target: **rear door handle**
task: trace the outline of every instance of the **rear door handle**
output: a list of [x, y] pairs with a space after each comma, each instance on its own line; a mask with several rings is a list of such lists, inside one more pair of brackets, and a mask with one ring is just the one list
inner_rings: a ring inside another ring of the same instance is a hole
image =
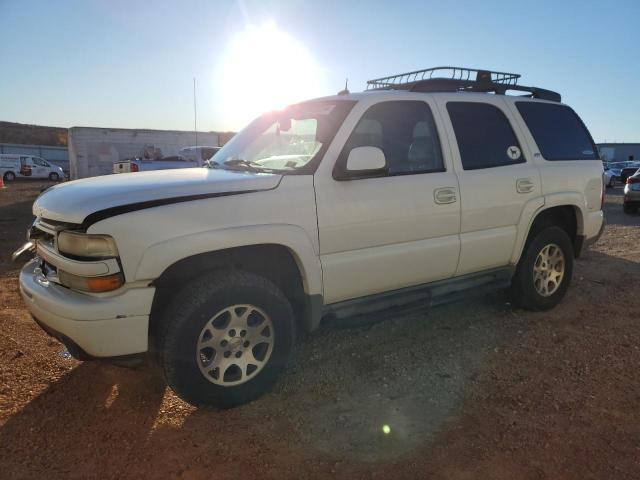
[[535, 187], [535, 185], [531, 179], [527, 178], [521, 178], [516, 180], [516, 189], [518, 193], [529, 193], [533, 191]]
[[447, 204], [456, 202], [457, 196], [455, 188], [447, 187], [441, 187], [443, 188], [438, 188], [434, 190], [434, 199], [435, 203], [440, 204]]

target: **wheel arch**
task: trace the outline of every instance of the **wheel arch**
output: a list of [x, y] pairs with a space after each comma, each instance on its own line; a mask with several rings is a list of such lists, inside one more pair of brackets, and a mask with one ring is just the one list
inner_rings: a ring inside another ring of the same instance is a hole
[[517, 241], [512, 257], [512, 263], [517, 264], [529, 240], [539, 231], [543, 228], [554, 225], [563, 228], [567, 233], [570, 239], [574, 249], [574, 255], [576, 258], [580, 256], [584, 239], [584, 215], [583, 208], [577, 198], [571, 201], [563, 200], [551, 197], [548, 202], [546, 197], [545, 201], [527, 217], [521, 218], [520, 227], [522, 233], [518, 236]]
[[157, 336], [163, 313], [171, 300], [173, 293], [189, 281], [211, 271], [221, 271], [233, 269], [250, 272], [267, 278], [279, 288], [291, 303], [296, 320], [301, 330], [309, 332], [318, 326], [322, 303], [322, 294], [309, 293], [308, 279], [305, 275], [305, 268], [298, 254], [288, 246], [274, 243], [246, 245], [198, 253], [180, 259], [165, 268], [153, 282], [156, 289], [150, 312], [149, 327], [150, 345]]

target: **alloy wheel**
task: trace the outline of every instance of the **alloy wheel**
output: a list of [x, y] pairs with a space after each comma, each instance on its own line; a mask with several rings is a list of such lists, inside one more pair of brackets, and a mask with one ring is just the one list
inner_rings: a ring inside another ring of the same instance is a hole
[[558, 289], [563, 279], [565, 271], [565, 258], [562, 249], [556, 244], [548, 244], [538, 253], [533, 270], [533, 282], [536, 290], [542, 297], [548, 297], [554, 294]]
[[272, 320], [264, 311], [253, 305], [246, 304], [230, 306], [217, 313], [205, 324], [198, 338], [196, 361], [201, 372], [207, 380], [217, 385], [226, 386], [232, 386], [244, 383], [257, 375], [264, 367], [272, 354], [275, 340]]

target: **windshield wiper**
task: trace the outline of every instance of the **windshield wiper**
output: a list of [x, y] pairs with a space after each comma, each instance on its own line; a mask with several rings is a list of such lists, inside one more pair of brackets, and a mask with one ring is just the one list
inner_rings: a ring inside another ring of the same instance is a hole
[[245, 170], [255, 172], [273, 172], [273, 169], [266, 168], [259, 164], [255, 162], [249, 161], [242, 159], [230, 159], [223, 162], [223, 166], [224, 165], [232, 169]]

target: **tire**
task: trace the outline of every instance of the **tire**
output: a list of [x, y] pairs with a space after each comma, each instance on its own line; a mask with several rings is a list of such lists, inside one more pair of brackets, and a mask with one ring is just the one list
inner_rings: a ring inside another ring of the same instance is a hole
[[50, 181], [52, 181], [57, 182], [59, 179], [60, 178], [58, 174], [54, 172], [51, 172], [48, 177]]
[[626, 204], [623, 204], [623, 212], [627, 214], [633, 214], [637, 213], [639, 207]]
[[[534, 232], [527, 241], [526, 245], [513, 278], [510, 293], [511, 301], [517, 306], [531, 310], [548, 310], [558, 304], [565, 295], [571, 281], [573, 269], [574, 253], [571, 241], [565, 230], [556, 226], [550, 226]], [[558, 279], [560, 260], [562, 264], [562, 275]], [[556, 250], [560, 251], [562, 258], [557, 255]]]
[[[272, 282], [261, 276], [236, 270], [206, 274], [188, 283], [172, 300], [163, 321], [163, 326], [158, 345], [160, 365], [167, 383], [180, 398], [193, 405], [206, 405], [229, 408], [250, 402], [268, 391], [288, 363], [292, 353], [295, 340], [295, 325], [292, 307], [282, 292]], [[232, 363], [247, 361], [246, 367], [241, 369]], [[244, 314], [246, 320], [239, 326]]]
[[14, 181], [16, 177], [14, 172], [9, 171], [7, 173], [6, 171], [3, 177], [4, 181], [9, 182], [10, 182]]

